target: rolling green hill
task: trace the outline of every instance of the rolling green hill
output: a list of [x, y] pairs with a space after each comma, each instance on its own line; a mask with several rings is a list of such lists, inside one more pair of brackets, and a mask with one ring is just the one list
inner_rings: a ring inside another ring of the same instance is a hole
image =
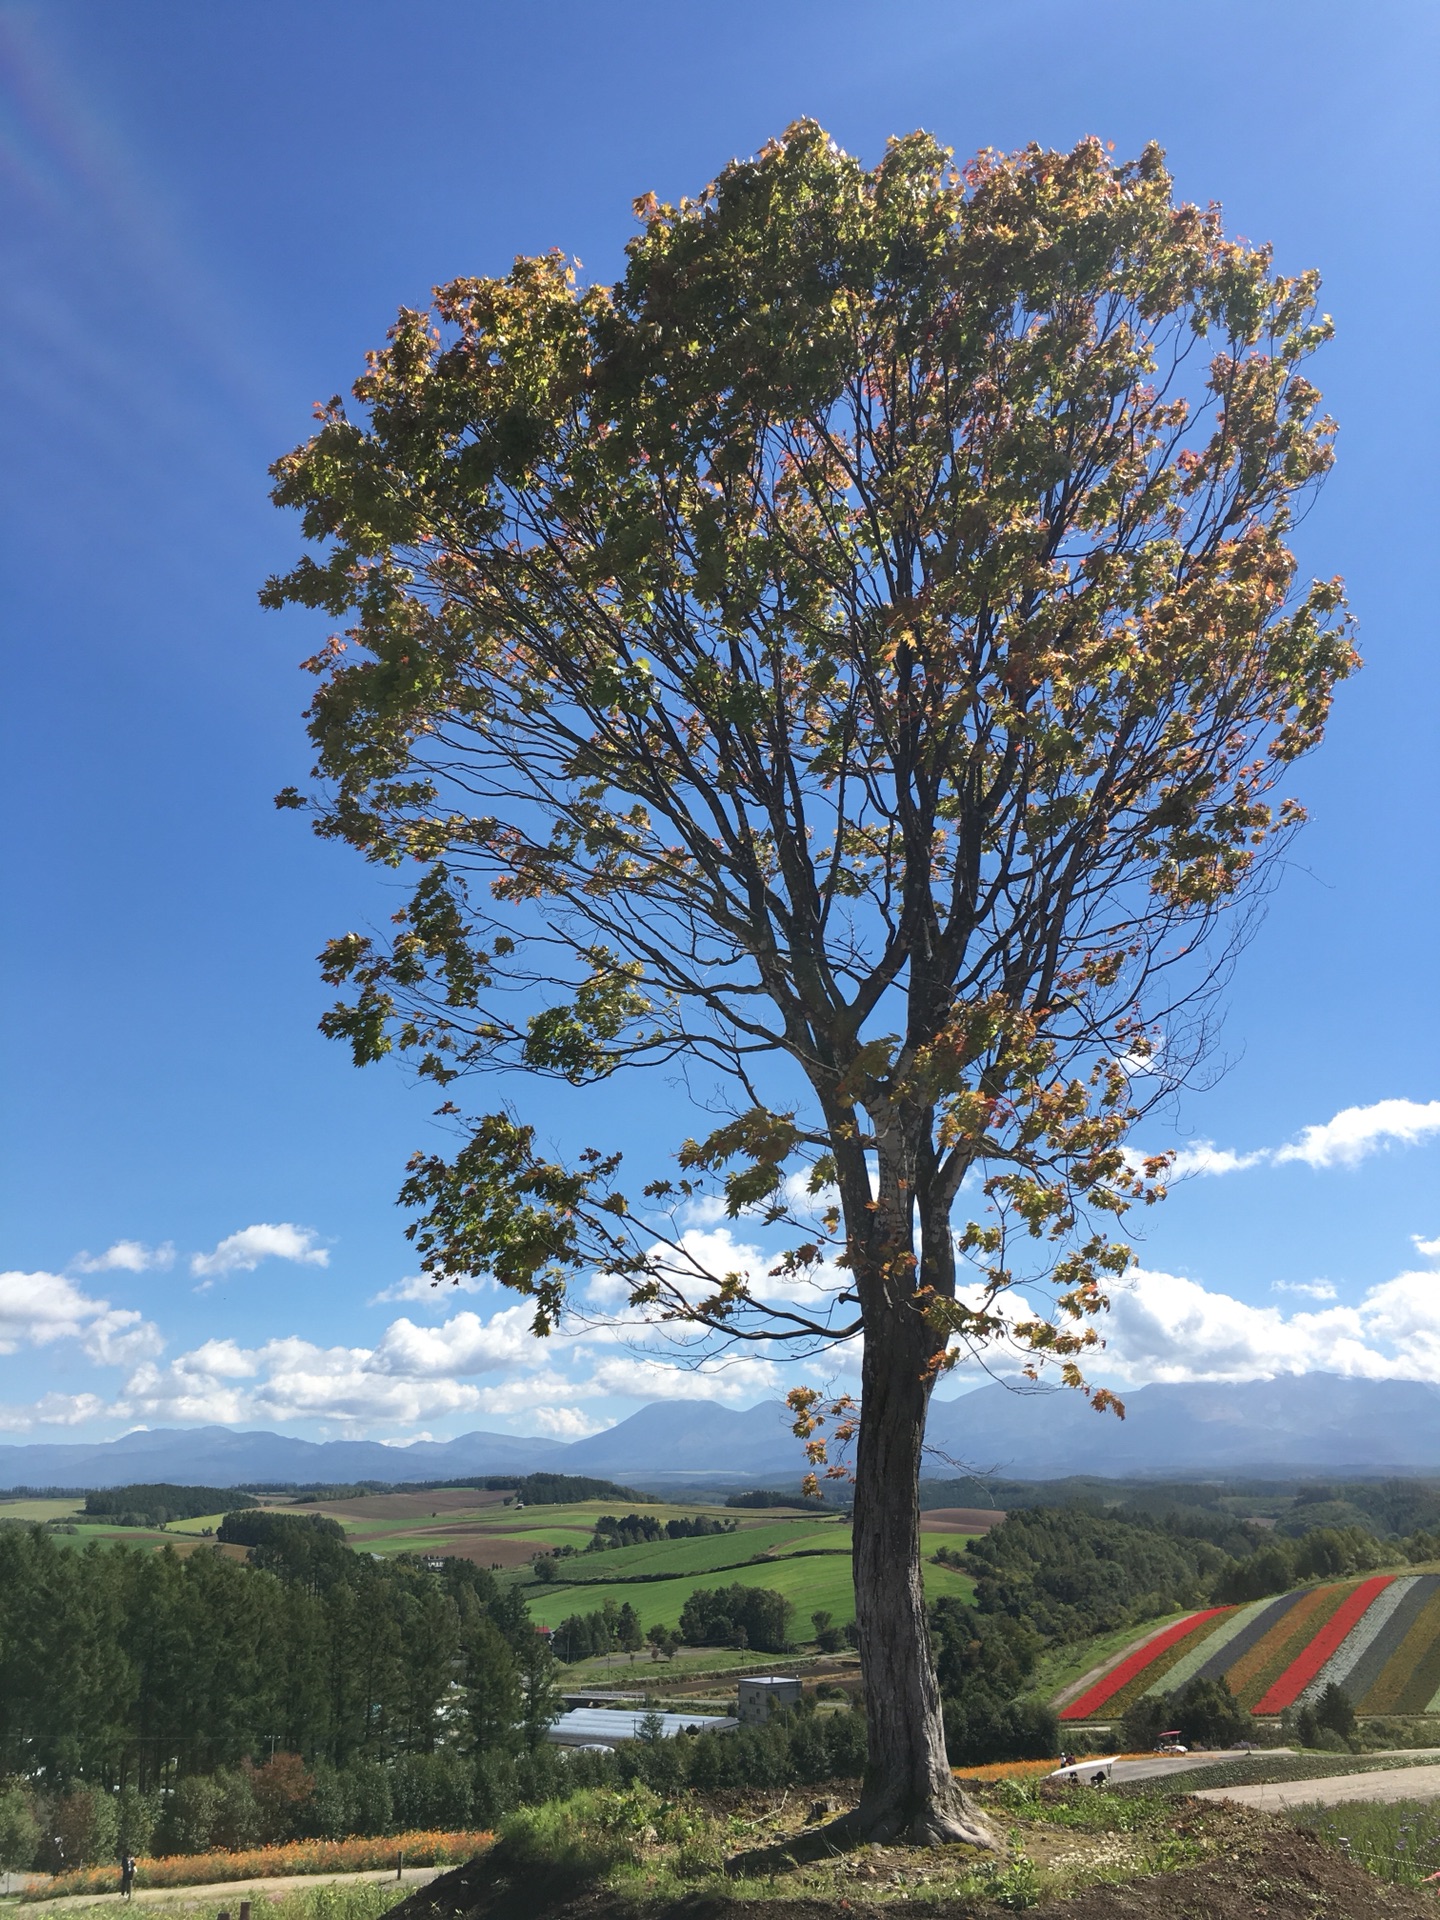
[[[785, 1595], [795, 1609], [794, 1631], [797, 1638], [808, 1637], [810, 1614], [824, 1608], [842, 1625], [855, 1617], [848, 1528], [833, 1523], [809, 1522], [788, 1529], [758, 1528], [750, 1537], [789, 1532], [792, 1538], [774, 1543], [763, 1560], [699, 1570], [682, 1570], [685, 1551], [725, 1544], [716, 1538], [662, 1543], [642, 1549], [622, 1549], [592, 1557], [601, 1567], [641, 1552], [660, 1556], [645, 1576], [611, 1581], [557, 1579], [551, 1583], [526, 1582], [524, 1592], [532, 1617], [539, 1626], [555, 1627], [572, 1614], [596, 1611], [609, 1601], [633, 1606], [644, 1630], [655, 1624], [675, 1628], [687, 1597], [698, 1588], [737, 1584], [767, 1588]], [[948, 1595], [968, 1601], [973, 1598], [973, 1582], [964, 1574], [926, 1559], [923, 1564], [926, 1594], [932, 1600]], [[957, 1536], [950, 1533], [926, 1538], [927, 1555], [937, 1543], [956, 1544]], [[673, 1578], [661, 1578], [667, 1558], [676, 1571]], [[566, 1577], [573, 1561], [560, 1563]], [[727, 1539], [745, 1541], [745, 1533]]]

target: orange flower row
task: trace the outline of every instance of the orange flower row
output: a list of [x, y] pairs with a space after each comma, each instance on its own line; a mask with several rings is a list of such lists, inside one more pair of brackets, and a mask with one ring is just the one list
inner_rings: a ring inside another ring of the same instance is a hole
[[[485, 1831], [412, 1831], [390, 1836], [349, 1838], [344, 1840], [302, 1840], [275, 1846], [139, 1859], [135, 1879], [137, 1887], [166, 1888], [298, 1875], [373, 1871], [392, 1867], [401, 1853], [409, 1866], [453, 1864], [472, 1857], [489, 1843], [493, 1835]], [[66, 1895], [113, 1891], [118, 1885], [118, 1866], [106, 1865], [71, 1870], [21, 1897], [30, 1901]]]

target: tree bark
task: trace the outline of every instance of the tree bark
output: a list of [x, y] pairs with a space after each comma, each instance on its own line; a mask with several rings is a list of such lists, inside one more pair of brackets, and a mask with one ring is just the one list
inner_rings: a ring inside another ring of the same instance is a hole
[[930, 1337], [911, 1300], [883, 1309], [879, 1325], [867, 1325], [862, 1366], [861, 1418], [857, 1454], [853, 1539], [853, 1562], [859, 1649], [867, 1717], [867, 1761], [860, 1805], [842, 1824], [855, 1839], [934, 1845], [960, 1841], [995, 1849], [1003, 1843], [983, 1813], [956, 1785], [947, 1758], [939, 1694], [929, 1645], [920, 1562], [919, 1473], [929, 1386]]

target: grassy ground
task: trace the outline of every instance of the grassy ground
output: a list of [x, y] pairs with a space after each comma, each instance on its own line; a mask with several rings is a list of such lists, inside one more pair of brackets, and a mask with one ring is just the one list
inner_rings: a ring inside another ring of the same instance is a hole
[[[848, 1534], [836, 1531], [836, 1551], [806, 1552], [664, 1580], [574, 1584], [526, 1584], [524, 1592], [532, 1616], [538, 1625], [554, 1627], [570, 1614], [596, 1611], [610, 1599], [618, 1606], [628, 1602], [637, 1610], [643, 1630], [656, 1623], [675, 1628], [686, 1600], [696, 1588], [738, 1584], [781, 1592], [794, 1606], [797, 1626], [803, 1632], [813, 1611], [827, 1610], [840, 1625], [855, 1617]], [[975, 1591], [968, 1576], [926, 1560], [923, 1567], [926, 1594], [933, 1600], [949, 1594], [968, 1601]], [[673, 1542], [676, 1547], [708, 1545], [709, 1542]]]
[[824, 1679], [832, 1675], [853, 1684], [858, 1682], [858, 1663], [854, 1655], [820, 1656], [812, 1650], [778, 1655], [730, 1648], [704, 1647], [683, 1649], [670, 1659], [655, 1660], [648, 1648], [631, 1659], [624, 1655], [598, 1656], [563, 1667], [559, 1683], [565, 1691], [589, 1686], [662, 1693], [677, 1685], [695, 1689], [713, 1678], [716, 1697], [728, 1692], [738, 1671], [753, 1675], [771, 1672], [783, 1673], [799, 1668], [812, 1678]]
[[17, 1499], [0, 1501], [0, 1519], [8, 1519], [32, 1523], [43, 1523], [53, 1520], [68, 1519], [83, 1511], [83, 1501], [72, 1497], [52, 1499]]
[[589, 1793], [509, 1816], [491, 1856], [426, 1892], [437, 1913], [485, 1910], [484, 1885], [504, 1881], [525, 1894], [527, 1913], [541, 1912], [588, 1884], [598, 1907], [605, 1891], [626, 1904], [709, 1912], [711, 1900], [752, 1912], [751, 1903], [783, 1901], [787, 1915], [904, 1904], [955, 1913], [987, 1899], [1008, 1910], [1029, 1907], [1051, 1894], [1071, 1895], [1084, 1887], [1183, 1868], [1218, 1848], [1239, 1823], [1232, 1809], [1199, 1807], [1180, 1813], [1160, 1796], [1067, 1793], [1007, 1781], [975, 1789], [1006, 1845], [999, 1855], [958, 1845], [935, 1849], [864, 1847], [838, 1854], [815, 1829], [829, 1797], [812, 1806], [814, 1790], [725, 1794], [667, 1802], [639, 1787], [620, 1793]]
[[729, 1534], [648, 1543], [587, 1554], [565, 1564], [566, 1581], [609, 1581], [663, 1574], [668, 1576], [707, 1572], [742, 1565], [759, 1554], [803, 1547], [811, 1551], [850, 1553], [850, 1531], [833, 1521], [799, 1521], [748, 1528]]
[[1440, 1869], [1440, 1804], [1433, 1802], [1398, 1801], [1389, 1803], [1351, 1802], [1335, 1806], [1294, 1807], [1286, 1815], [1300, 1829], [1312, 1832], [1345, 1857], [1396, 1884], [1414, 1887], [1423, 1884]]

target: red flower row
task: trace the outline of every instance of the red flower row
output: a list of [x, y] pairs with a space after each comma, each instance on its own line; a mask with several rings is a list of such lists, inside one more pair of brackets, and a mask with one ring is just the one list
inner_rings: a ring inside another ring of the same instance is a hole
[[1290, 1706], [1342, 1644], [1380, 1593], [1393, 1581], [1394, 1575], [1372, 1577], [1357, 1586], [1316, 1635], [1274, 1682], [1251, 1711], [1258, 1715], [1279, 1713]]
[[1232, 1609], [1222, 1607], [1204, 1610], [1175, 1623], [1144, 1643], [1084, 1693], [1065, 1707], [1060, 1716], [1063, 1720], [1073, 1721], [1088, 1718], [1166, 1651], [1206, 1622]]

